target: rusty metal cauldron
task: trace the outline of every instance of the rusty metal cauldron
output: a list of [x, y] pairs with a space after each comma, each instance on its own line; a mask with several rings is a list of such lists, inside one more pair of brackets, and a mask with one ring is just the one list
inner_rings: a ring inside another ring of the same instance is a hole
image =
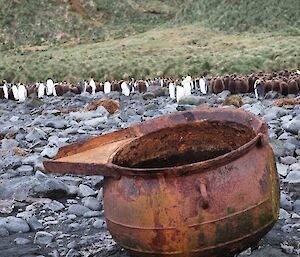
[[61, 148], [55, 160], [44, 162], [47, 172], [104, 175], [104, 201], [105, 215], [109, 231], [117, 243], [126, 249], [134, 256], [200, 256], [231, 256], [257, 243], [271, 228], [277, 219], [279, 210], [279, 185], [273, 151], [268, 143], [266, 124], [252, 114], [240, 110], [203, 108], [191, 111], [181, 112], [144, 122], [125, 129]]

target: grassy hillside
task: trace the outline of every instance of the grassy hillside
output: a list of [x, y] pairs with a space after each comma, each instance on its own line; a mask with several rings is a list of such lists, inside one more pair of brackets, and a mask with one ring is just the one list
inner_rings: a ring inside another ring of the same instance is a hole
[[284, 34], [300, 35], [300, 8], [298, 0], [288, 0], [284, 1], [270, 0], [245, 0], [241, 1], [237, 0], [190, 0], [185, 3], [183, 8], [180, 9], [181, 17], [181, 21], [191, 21], [196, 20], [203, 21], [207, 26], [229, 32], [242, 32], [246, 31], [255, 32], [271, 32], [278, 31]]
[[166, 5], [161, 1], [152, 0], [147, 3], [142, 3], [146, 1], [138, 1], [128, 0], [124, 1], [114, 0], [42, 0], [37, 1], [35, 0], [0, 0], [0, 40], [3, 42], [2, 49], [7, 49], [24, 45], [35, 45], [59, 43], [72, 42], [76, 43], [83, 42], [103, 41], [112, 38], [120, 38], [137, 33], [143, 32], [147, 30], [163, 23], [171, 19], [174, 15], [172, 5]]
[[0, 60], [0, 79], [29, 81], [44, 80], [49, 76], [57, 80], [77, 80], [92, 75], [98, 79], [110, 78], [119, 79], [129, 74], [137, 78], [160, 75], [173, 76], [189, 73], [195, 75], [212, 75], [237, 72], [244, 74], [261, 70], [270, 71], [285, 68], [294, 69], [300, 67], [300, 47], [298, 43], [300, 38], [300, 6], [296, 0], [277, 1], [273, 0], [258, 1], [214, 0], [166, 0], [162, 1], [154, 0], [149, 1], [141, 0], [55, 0], [51, 1], [39, 0], [39, 4], [34, 0], [0, 0]]
[[245, 74], [261, 70], [271, 71], [286, 68], [295, 69], [300, 67], [300, 53], [299, 36], [281, 36], [263, 33], [259, 34], [245, 34], [239, 35], [218, 33], [205, 29], [199, 24], [195, 24], [180, 27], [165, 29], [156, 29], [138, 35], [116, 40], [110, 40], [103, 42], [70, 46], [51, 47], [47, 50], [39, 51], [32, 49], [25, 49], [17, 54], [0, 54], [1, 61], [0, 66], [0, 77], [5, 75], [7, 79], [24, 80], [44, 80], [49, 76], [59, 80], [78, 80], [92, 75], [97, 79], [121, 79], [125, 74], [140, 78], [148, 76], [154, 77], [158, 75], [173, 76], [183, 75], [189, 73], [193, 75], [212, 75], [228, 73], [238, 73]]

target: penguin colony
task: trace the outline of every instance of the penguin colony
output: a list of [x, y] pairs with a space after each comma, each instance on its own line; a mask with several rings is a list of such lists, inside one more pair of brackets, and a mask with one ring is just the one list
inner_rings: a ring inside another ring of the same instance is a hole
[[184, 96], [191, 95], [192, 90], [197, 90], [204, 94], [211, 93], [218, 94], [225, 90], [231, 91], [231, 94], [248, 93], [255, 93], [256, 98], [261, 99], [268, 91], [275, 91], [283, 95], [296, 94], [300, 93], [300, 71], [292, 72], [283, 69], [283, 71], [266, 74], [264, 73], [253, 74], [248, 76], [227, 75], [218, 77], [210, 78], [199, 77], [194, 79], [190, 76], [180, 79], [161, 78], [153, 80], [140, 80], [136, 81], [133, 79], [126, 81], [109, 81], [96, 83], [92, 77], [89, 81], [82, 81], [76, 85], [64, 83], [54, 83], [53, 79], [49, 79], [44, 83], [37, 83], [34, 85], [20, 83], [16, 84], [12, 83], [7, 83], [4, 79], [0, 85], [0, 99], [8, 99], [23, 102], [29, 97], [35, 97], [42, 98], [48, 96], [62, 96], [68, 92], [76, 94], [88, 93], [92, 94], [101, 91], [106, 94], [112, 91], [118, 91], [127, 96], [136, 91], [141, 93], [146, 92], [149, 86], [159, 86], [168, 88], [170, 98], [178, 101]]

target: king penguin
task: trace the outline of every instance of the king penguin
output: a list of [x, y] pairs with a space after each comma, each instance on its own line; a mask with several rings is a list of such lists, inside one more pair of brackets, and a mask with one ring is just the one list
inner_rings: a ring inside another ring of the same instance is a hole
[[48, 96], [53, 95], [53, 93], [54, 83], [52, 79], [48, 79], [46, 83], [46, 93]]
[[189, 76], [187, 76], [182, 82], [183, 87], [184, 91], [184, 95], [186, 96], [191, 95], [191, 77]]
[[18, 92], [19, 102], [25, 102], [27, 97], [27, 90], [23, 84], [22, 83], [18, 85]]
[[123, 95], [128, 96], [130, 95], [130, 90], [126, 82], [124, 80], [121, 84], [121, 88], [122, 92]]
[[45, 94], [45, 87], [44, 83], [38, 83], [37, 87], [38, 85], [38, 98], [43, 98]]
[[260, 80], [258, 79], [257, 79], [254, 84], [254, 90], [256, 99], [260, 99], [264, 97], [264, 86]]
[[8, 90], [7, 83], [4, 79], [1, 84], [0, 91], [1, 91], [0, 94], [0, 98], [8, 99]]
[[201, 78], [199, 82], [200, 86], [200, 91], [201, 93], [206, 95], [208, 90], [208, 85], [205, 80], [204, 78]]
[[176, 99], [175, 94], [175, 86], [173, 82], [170, 82], [169, 85], [169, 94], [171, 99]]
[[183, 87], [179, 85], [177, 85], [176, 88], [176, 99], [178, 103], [180, 99], [184, 96], [185, 96], [185, 92]]
[[107, 80], [104, 84], [104, 93], [106, 94], [111, 92], [111, 83], [108, 81]]
[[14, 84], [13, 83], [12, 89], [13, 99], [16, 101], [20, 100], [19, 99], [19, 94], [17, 86]]
[[96, 90], [96, 85], [94, 80], [93, 79], [92, 77], [89, 83], [89, 84], [92, 89], [92, 93], [90, 94], [95, 94]]

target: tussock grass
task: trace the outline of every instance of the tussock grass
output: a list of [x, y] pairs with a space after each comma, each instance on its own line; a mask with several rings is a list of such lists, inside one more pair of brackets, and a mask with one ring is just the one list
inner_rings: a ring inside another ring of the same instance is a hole
[[161, 75], [175, 77], [188, 74], [195, 75], [219, 75], [229, 73], [247, 74], [259, 71], [273, 71], [286, 68], [295, 69], [300, 67], [300, 47], [299, 43], [300, 36], [283, 36], [265, 33], [256, 34], [252, 33], [232, 34], [216, 32], [203, 28], [200, 23], [173, 28], [156, 29], [138, 35], [134, 35], [126, 38], [110, 40], [104, 42], [83, 44], [72, 46], [49, 47], [40, 51], [24, 50], [16, 53], [12, 50], [5, 53], [0, 53], [0, 76], [10, 80], [20, 80], [31, 81], [44, 80], [51, 77], [57, 80], [64, 80], [73, 81], [85, 78], [91, 75], [97, 79], [121, 79], [125, 76], [131, 76], [138, 78], [155, 77]]
[[75, 81], [92, 75], [97, 79], [120, 79], [127, 76], [133, 76], [137, 78], [154, 77], [159, 75], [172, 76], [180, 76], [189, 73], [193, 75], [216, 75], [230, 73], [248, 74], [259, 70], [270, 71], [286, 68], [293, 69], [299, 68], [300, 6], [297, 0], [288, 0], [284, 1], [270, 0], [261, 1], [257, 0], [234, 1], [230, 0], [190, 0], [186, 1], [176, 0], [123, 0], [58, 0], [54, 1], [42, 0], [37, 4], [35, 0], [0, 0], [0, 77], [17, 81], [29, 81], [44, 80], [49, 77], [59, 80]]

